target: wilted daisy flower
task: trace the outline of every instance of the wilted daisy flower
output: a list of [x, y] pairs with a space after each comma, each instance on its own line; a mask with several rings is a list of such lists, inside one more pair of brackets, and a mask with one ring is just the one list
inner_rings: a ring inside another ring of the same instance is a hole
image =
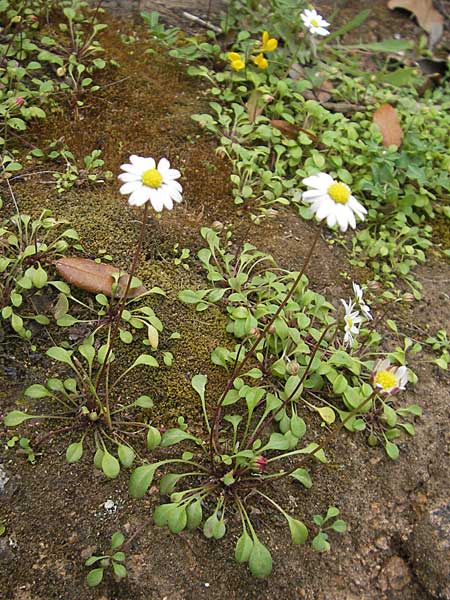
[[344, 320], [345, 326], [344, 344], [347, 346], [352, 346], [355, 337], [359, 332], [359, 326], [362, 320], [362, 318], [357, 310], [354, 310], [354, 305], [350, 300], [348, 304], [344, 301], [346, 300], [341, 300], [344, 306], [345, 310]]
[[262, 35], [262, 51], [265, 52], [270, 52], [275, 50], [278, 46], [278, 40], [275, 38], [270, 38], [268, 31], [264, 31]]
[[362, 221], [367, 211], [355, 198], [351, 193], [350, 188], [345, 184], [334, 180], [329, 174], [323, 173], [319, 173], [303, 179], [302, 183], [312, 188], [302, 193], [303, 200], [311, 204], [311, 210], [315, 214], [318, 221], [326, 219], [328, 227], [332, 227], [338, 224], [342, 232], [346, 231], [349, 225], [354, 229], [356, 226], [355, 213]]
[[319, 15], [315, 9], [305, 9], [301, 15], [301, 18], [305, 26], [311, 34], [316, 35], [325, 36], [329, 35], [329, 31], [326, 29], [330, 24], [320, 15]]
[[387, 395], [391, 395], [395, 394], [399, 391], [405, 389], [408, 380], [407, 367], [403, 366], [397, 367], [392, 365], [388, 359], [380, 359], [375, 363], [372, 375], [372, 380], [374, 387], [378, 390], [380, 394]]
[[365, 303], [363, 296], [363, 292], [361, 286], [354, 282], [352, 284], [355, 296], [356, 301], [361, 311], [366, 318], [370, 320], [373, 318], [372, 316], [370, 307]]
[[118, 176], [121, 181], [124, 182], [120, 189], [120, 193], [129, 195], [128, 201], [130, 205], [140, 206], [150, 201], [155, 211], [160, 212], [164, 207], [170, 210], [173, 208], [173, 201], [177, 202], [181, 202], [182, 198], [181, 194], [182, 188], [180, 184], [176, 181], [180, 176], [180, 172], [175, 169], [171, 169], [169, 161], [165, 158], [160, 159], [157, 166], [154, 159], [131, 155], [129, 163], [121, 165], [121, 170], [126, 171]]
[[245, 62], [242, 58], [240, 54], [235, 52], [232, 52], [228, 53], [228, 58], [231, 62], [231, 66], [235, 71], [239, 71], [245, 68]]

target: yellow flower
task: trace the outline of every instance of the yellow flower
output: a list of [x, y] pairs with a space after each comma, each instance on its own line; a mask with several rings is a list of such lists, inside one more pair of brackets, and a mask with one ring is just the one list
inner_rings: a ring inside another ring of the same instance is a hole
[[273, 51], [277, 48], [278, 44], [278, 40], [274, 38], [269, 38], [269, 34], [266, 30], [262, 35], [262, 51], [265, 52], [269, 52]]
[[229, 54], [228, 52], [228, 58], [231, 62], [231, 66], [235, 71], [239, 71], [245, 68], [245, 61], [242, 59], [240, 54], [234, 52], [230, 52]]
[[267, 68], [268, 66], [268, 62], [267, 60], [261, 52], [259, 55], [253, 58], [253, 62], [261, 69], [263, 70]]

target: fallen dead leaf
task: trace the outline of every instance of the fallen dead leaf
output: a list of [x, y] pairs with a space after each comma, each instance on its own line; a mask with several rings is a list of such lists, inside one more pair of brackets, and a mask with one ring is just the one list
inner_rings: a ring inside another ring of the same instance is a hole
[[373, 122], [377, 125], [381, 132], [383, 139], [383, 146], [389, 146], [394, 145], [398, 147], [402, 144], [403, 134], [399, 121], [397, 112], [395, 108], [389, 104], [382, 104], [375, 112], [373, 116]]
[[[102, 263], [98, 263], [92, 260], [75, 257], [66, 257], [56, 261], [55, 265], [58, 273], [63, 279], [74, 286], [89, 292], [96, 293], [102, 293], [108, 296], [113, 296], [112, 287], [114, 283], [113, 274], [122, 273], [118, 281], [119, 285], [119, 289], [114, 295], [120, 297], [124, 294], [129, 279], [129, 275], [123, 272], [117, 267]], [[127, 297], [133, 298], [146, 292], [145, 286], [141, 286], [130, 288]]]
[[389, 0], [387, 4], [388, 8], [392, 10], [399, 8], [407, 10], [414, 14], [419, 24], [430, 36], [429, 41], [431, 47], [439, 40], [443, 33], [444, 23], [444, 17], [439, 11], [434, 8], [433, 4], [433, 0]]

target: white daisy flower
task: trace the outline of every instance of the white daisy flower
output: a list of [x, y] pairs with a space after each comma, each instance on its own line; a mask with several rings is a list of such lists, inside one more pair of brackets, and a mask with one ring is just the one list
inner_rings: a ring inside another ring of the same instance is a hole
[[302, 193], [302, 199], [311, 204], [311, 210], [315, 214], [318, 221], [326, 219], [328, 227], [332, 227], [338, 224], [342, 232], [346, 231], [349, 225], [354, 229], [356, 228], [355, 213], [361, 221], [367, 212], [364, 206], [359, 203], [351, 193], [350, 188], [345, 184], [334, 180], [329, 174], [323, 173], [319, 173], [303, 179], [302, 183], [312, 188]]
[[355, 296], [356, 302], [364, 316], [369, 320], [372, 320], [372, 316], [370, 307], [366, 304], [363, 297], [363, 293], [362, 289], [360, 285], [352, 281], [352, 284]]
[[344, 318], [345, 328], [345, 333], [343, 342], [345, 346], [353, 346], [354, 337], [359, 333], [359, 325], [361, 324], [362, 318], [357, 310], [354, 310], [355, 306], [350, 299], [348, 304], [343, 300], [340, 301], [344, 304], [345, 312]]
[[300, 15], [305, 27], [308, 29], [311, 34], [316, 35], [325, 36], [329, 35], [329, 30], [325, 29], [331, 25], [320, 15], [319, 15], [315, 9], [305, 9]]
[[388, 359], [380, 359], [375, 363], [372, 374], [372, 380], [374, 387], [378, 390], [380, 394], [387, 395], [392, 395], [397, 393], [401, 390], [404, 390], [408, 381], [407, 367], [403, 366], [397, 367], [392, 365]]
[[121, 169], [126, 172], [120, 174], [118, 177], [124, 183], [120, 188], [120, 194], [129, 194], [128, 201], [130, 205], [140, 206], [150, 201], [155, 211], [161, 212], [164, 207], [170, 210], [173, 208], [173, 201], [178, 202], [182, 202], [182, 186], [176, 181], [180, 176], [180, 172], [175, 169], [171, 169], [169, 161], [165, 158], [160, 159], [157, 166], [154, 159], [131, 155], [129, 163], [121, 165]]

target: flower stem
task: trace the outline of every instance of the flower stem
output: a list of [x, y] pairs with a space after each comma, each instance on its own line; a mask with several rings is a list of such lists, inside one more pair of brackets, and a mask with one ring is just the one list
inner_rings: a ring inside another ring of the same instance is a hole
[[213, 418], [209, 441], [211, 462], [213, 463], [213, 456], [214, 450], [220, 453], [219, 434], [222, 404], [228, 392], [231, 388], [235, 380], [243, 370], [245, 365], [254, 354], [259, 344], [265, 337], [273, 324], [294, 293], [309, 264], [315, 247], [320, 236], [320, 228], [318, 228], [303, 265], [290, 289], [274, 314], [265, 327], [262, 333], [255, 341], [244, 357], [240, 364], [234, 368], [218, 401]]
[[113, 331], [109, 341], [108, 347], [103, 364], [97, 379], [96, 386], [96, 390], [98, 390], [107, 365], [114, 344], [116, 340], [123, 311], [125, 307], [132, 280], [137, 267], [138, 262], [142, 247], [146, 225], [148, 212], [148, 201], [144, 206], [143, 216], [140, 234], [134, 255], [125, 291], [120, 302], [116, 317]]

